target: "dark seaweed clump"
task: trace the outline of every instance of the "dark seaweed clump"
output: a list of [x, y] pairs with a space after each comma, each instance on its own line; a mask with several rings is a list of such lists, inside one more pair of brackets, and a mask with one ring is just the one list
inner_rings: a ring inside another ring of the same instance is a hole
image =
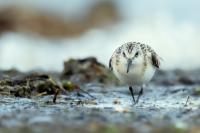
[[0, 93], [5, 95], [9, 95], [19, 97], [24, 97], [31, 98], [31, 96], [49, 95], [54, 94], [55, 94], [56, 90], [56, 89], [60, 88], [53, 80], [49, 75], [32, 74], [27, 76], [26, 76], [20, 79], [16, 79], [8, 78], [0, 80]]
[[78, 83], [85, 83], [94, 82], [106, 84], [117, 84], [118, 82], [118, 81], [110, 70], [105, 66], [97, 61], [97, 59], [93, 57], [89, 57], [89, 58], [74, 60], [76, 59], [71, 59], [68, 61], [64, 62], [64, 68], [62, 77], [65, 78], [66, 78], [73, 82]]

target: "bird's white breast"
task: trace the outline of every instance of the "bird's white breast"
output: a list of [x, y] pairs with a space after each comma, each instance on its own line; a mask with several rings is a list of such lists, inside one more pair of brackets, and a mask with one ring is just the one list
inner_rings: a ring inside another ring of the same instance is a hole
[[128, 73], [126, 72], [127, 68], [127, 66], [123, 64], [119, 64], [118, 66], [113, 67], [114, 74], [123, 82], [131, 86], [136, 85], [142, 85], [150, 81], [152, 78], [154, 74], [156, 69], [155, 68], [151, 63], [147, 63], [147, 67], [146, 65], [145, 67], [143, 63], [140, 64], [131, 66], [130, 71]]

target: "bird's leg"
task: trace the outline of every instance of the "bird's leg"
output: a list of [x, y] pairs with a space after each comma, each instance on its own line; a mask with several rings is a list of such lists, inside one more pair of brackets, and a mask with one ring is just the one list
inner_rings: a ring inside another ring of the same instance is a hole
[[143, 94], [143, 87], [141, 87], [141, 88], [138, 95], [136, 102], [137, 104], [139, 101], [140, 96]]
[[134, 103], [136, 102], [134, 97], [133, 90], [132, 86], [129, 86], [129, 89], [131, 93]]

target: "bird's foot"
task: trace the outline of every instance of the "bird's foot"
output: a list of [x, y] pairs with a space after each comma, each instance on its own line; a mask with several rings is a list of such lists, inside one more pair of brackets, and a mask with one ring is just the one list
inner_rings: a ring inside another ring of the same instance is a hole
[[143, 94], [143, 88], [141, 88], [141, 90], [139, 92], [138, 96], [136, 100], [136, 103], [138, 103], [141, 95]]
[[135, 96], [131, 97], [134, 98], [132, 100], [135, 105], [136, 101], [134, 97]]
[[135, 101], [133, 90], [131, 86], [130, 85], [129, 89], [131, 93], [133, 100], [133, 104], [135, 104], [133, 105], [138, 104], [140, 97], [143, 93], [143, 88], [141, 88], [141, 90], [139, 92], [137, 99]]

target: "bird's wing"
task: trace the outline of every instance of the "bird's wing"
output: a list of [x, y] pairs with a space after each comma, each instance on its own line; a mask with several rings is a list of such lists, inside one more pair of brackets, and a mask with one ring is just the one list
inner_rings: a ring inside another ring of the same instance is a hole
[[158, 54], [152, 53], [151, 57], [152, 61], [152, 63], [155, 67], [159, 68], [160, 66], [160, 60], [158, 56], [156, 55]]
[[109, 68], [112, 72], [113, 69], [112, 64], [112, 56], [109, 61]]

